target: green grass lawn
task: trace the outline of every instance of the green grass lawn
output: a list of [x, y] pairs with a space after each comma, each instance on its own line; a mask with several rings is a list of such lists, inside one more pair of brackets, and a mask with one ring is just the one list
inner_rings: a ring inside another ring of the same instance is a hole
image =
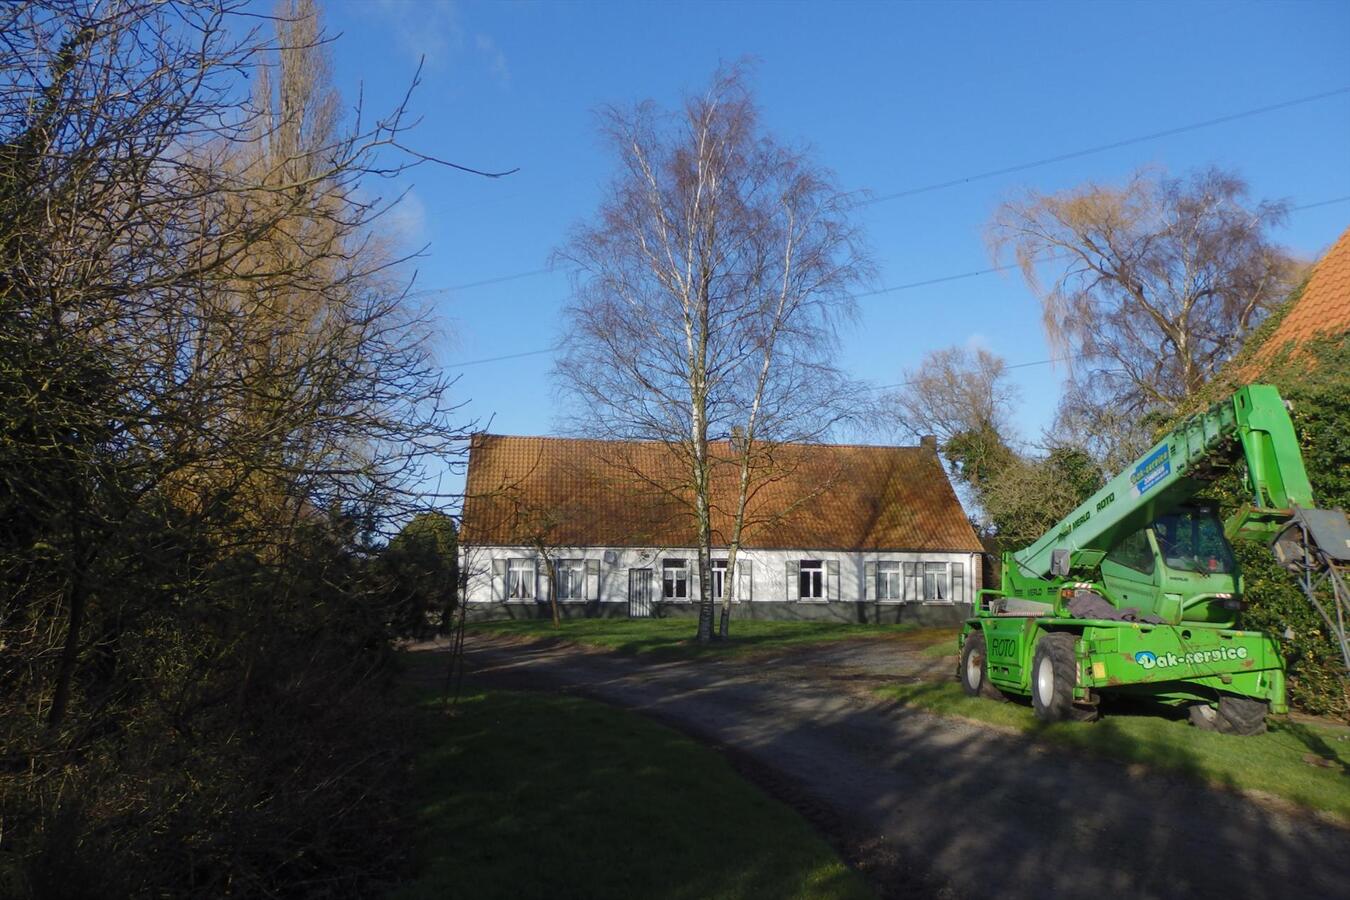
[[1197, 730], [1185, 722], [1150, 713], [1157, 710], [1109, 713], [1096, 723], [1060, 723], [1048, 726], [1036, 720], [1029, 706], [1016, 702], [1001, 703], [967, 696], [955, 681], [888, 686], [879, 692], [901, 702], [937, 712], [991, 723], [1035, 735], [1038, 739], [1161, 770], [1184, 772], [1209, 782], [1239, 789], [1266, 792], [1309, 808], [1330, 812], [1350, 823], [1350, 729], [1273, 719], [1267, 734], [1249, 737], [1236, 737]]
[[426, 701], [425, 749], [413, 768], [420, 804], [417, 813], [417, 878], [393, 896], [407, 900], [418, 898], [623, 898], [864, 898], [872, 896], [862, 879], [848, 868], [800, 816], [739, 777], [718, 753], [639, 715], [576, 697], [494, 690], [466, 697], [448, 716], [437, 701]]
[[951, 629], [940, 635], [938, 640], [927, 645], [922, 651], [922, 655], [930, 658], [955, 657], [959, 656], [958, 639], [961, 629]]
[[694, 618], [642, 619], [566, 619], [556, 630], [550, 620], [510, 620], [475, 623], [470, 625], [472, 629], [505, 635], [543, 639], [552, 638], [633, 654], [647, 654], [679, 657], [730, 656], [777, 651], [797, 646], [851, 638], [887, 638], [914, 632], [916, 627], [908, 624], [884, 625], [789, 621], [732, 621], [729, 640], [700, 644], [694, 638], [697, 624]]

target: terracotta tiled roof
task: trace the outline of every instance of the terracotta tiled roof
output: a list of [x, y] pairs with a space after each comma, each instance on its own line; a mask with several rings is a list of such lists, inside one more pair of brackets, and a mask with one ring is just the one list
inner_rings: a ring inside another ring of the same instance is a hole
[[[470, 448], [462, 540], [469, 545], [525, 545], [538, 533], [551, 546], [617, 546], [686, 547], [696, 544], [694, 521], [682, 483], [688, 481], [677, 459], [662, 443], [477, 435]], [[843, 445], [786, 445], [775, 448], [765, 478], [749, 504], [743, 546], [756, 548], [942, 550], [978, 552], [982, 549], [933, 448]], [[714, 545], [725, 546], [731, 527], [736, 477], [729, 444], [717, 444], [711, 449], [716, 460], [713, 490]]]
[[1292, 344], [1296, 346], [1318, 335], [1332, 336], [1350, 332], [1350, 228], [1317, 263], [1303, 292], [1243, 370], [1244, 376], [1253, 377]]

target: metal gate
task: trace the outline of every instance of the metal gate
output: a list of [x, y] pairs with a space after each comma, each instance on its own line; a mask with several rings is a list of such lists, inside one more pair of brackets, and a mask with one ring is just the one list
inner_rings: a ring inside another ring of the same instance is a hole
[[629, 582], [628, 589], [629, 617], [651, 617], [653, 613], [653, 570], [649, 568], [629, 569]]

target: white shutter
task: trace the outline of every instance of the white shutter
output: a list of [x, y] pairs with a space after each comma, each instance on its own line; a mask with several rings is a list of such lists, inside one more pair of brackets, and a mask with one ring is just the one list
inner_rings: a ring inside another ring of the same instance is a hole
[[737, 601], [750, 601], [752, 597], [753, 573], [753, 561], [749, 560], [737, 562]]
[[507, 572], [508, 560], [503, 558], [493, 559], [492, 566], [493, 572], [491, 582], [491, 599], [497, 601], [506, 599], [507, 583]]
[[799, 573], [800, 567], [798, 561], [789, 560], [786, 564], [786, 573], [787, 591], [786, 598], [789, 600], [796, 600], [800, 599]]
[[827, 579], [826, 594], [826, 599], [831, 600], [837, 600], [841, 599], [840, 590], [840, 577], [839, 562], [836, 560], [830, 560], [826, 562]]
[[864, 566], [864, 573], [863, 596], [863, 600], [873, 600], [879, 597], [877, 574], [877, 562], [866, 562]]
[[586, 561], [586, 598], [593, 601], [599, 599], [599, 585], [600, 561], [592, 559]]

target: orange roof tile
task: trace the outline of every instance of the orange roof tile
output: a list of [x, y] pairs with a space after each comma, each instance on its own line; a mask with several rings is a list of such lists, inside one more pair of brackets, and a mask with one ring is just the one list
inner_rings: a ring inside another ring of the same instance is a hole
[[1317, 263], [1301, 295], [1294, 302], [1276, 328], [1262, 344], [1248, 365], [1243, 367], [1245, 377], [1254, 377], [1290, 345], [1296, 346], [1320, 335], [1333, 336], [1350, 332], [1350, 228], [1338, 240]]
[[[696, 543], [688, 480], [676, 456], [661, 443], [477, 434], [470, 448], [462, 540], [469, 545], [526, 545], [537, 534], [549, 546], [613, 546], [688, 547]], [[982, 548], [933, 449], [924, 447], [794, 444], [777, 446], [748, 505], [743, 546], [756, 548], [865, 550], [942, 550], [979, 552]], [[728, 443], [714, 444], [713, 513], [714, 545], [725, 547], [731, 528], [738, 473]]]

